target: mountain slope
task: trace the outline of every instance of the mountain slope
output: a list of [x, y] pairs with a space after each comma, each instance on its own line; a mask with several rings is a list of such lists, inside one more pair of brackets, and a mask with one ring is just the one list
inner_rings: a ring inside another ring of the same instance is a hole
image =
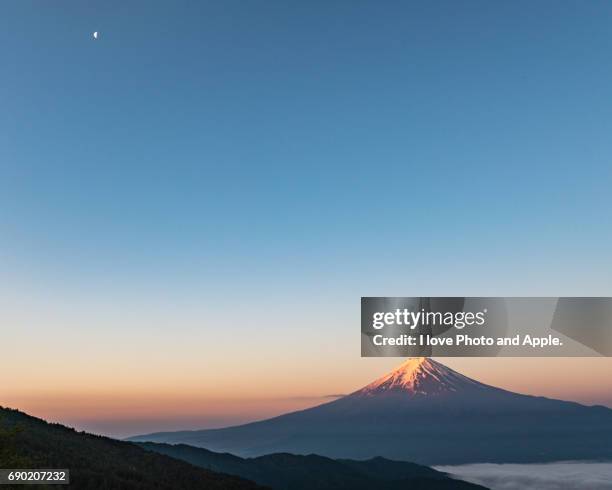
[[253, 483], [233, 476], [223, 475], [199, 468], [167, 456], [146, 451], [134, 444], [76, 431], [58, 424], [51, 424], [18, 411], [0, 407], [0, 468], [18, 468], [29, 469], [54, 468], [59, 469], [66, 468], [70, 470], [71, 487], [82, 489], [130, 490], [161, 489], [254, 490], [262, 488]]
[[602, 407], [588, 407], [575, 403], [517, 394], [472, 380], [433, 360], [421, 358], [410, 359], [393, 371], [354, 393], [331, 402], [308, 409], [253, 423], [222, 429], [151, 434], [132, 438], [132, 440], [188, 444], [222, 452], [229, 452], [242, 456], [256, 456], [278, 452], [301, 454], [314, 453], [334, 458], [366, 459], [379, 456], [425, 464], [458, 464], [476, 462], [539, 462], [560, 460], [612, 458], [612, 410]]
[[476, 490], [484, 487], [448, 478], [445, 474], [425, 466], [376, 458], [367, 461], [345, 460], [335, 460], [315, 455], [301, 456], [283, 453], [245, 459], [228, 454], [216, 453], [200, 448], [184, 445], [174, 445], [151, 443], [140, 443], [143, 448], [171, 456], [210, 470], [240, 476], [276, 490], [369, 490], [375, 488], [379, 490], [399, 490], [423, 488], [429, 490]]

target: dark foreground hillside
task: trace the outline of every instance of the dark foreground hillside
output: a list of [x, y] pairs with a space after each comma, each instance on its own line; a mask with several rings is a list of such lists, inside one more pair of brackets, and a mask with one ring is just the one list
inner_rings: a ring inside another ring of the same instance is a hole
[[[252, 490], [263, 488], [240, 478], [216, 473], [161, 454], [145, 450], [134, 444], [76, 431], [58, 424], [51, 424], [18, 411], [0, 407], [0, 468], [64, 468], [70, 470], [71, 483], [68, 488], [88, 490], [147, 490], [154, 489], [191, 490], [195, 489], [218, 490]], [[59, 485], [39, 486], [13, 486], [18, 489], [48, 488], [57, 490], [68, 487]]]
[[143, 448], [171, 456], [210, 470], [240, 476], [277, 490], [464, 490], [475, 490], [485, 488], [474, 484], [451, 479], [443, 473], [428, 467], [407, 462], [393, 461], [382, 458], [374, 458], [366, 461], [348, 460], [337, 460], [315, 455], [302, 456], [283, 453], [269, 455], [253, 458], [242, 458], [229, 454], [217, 453], [186, 445], [175, 445], [151, 443], [140, 443]]

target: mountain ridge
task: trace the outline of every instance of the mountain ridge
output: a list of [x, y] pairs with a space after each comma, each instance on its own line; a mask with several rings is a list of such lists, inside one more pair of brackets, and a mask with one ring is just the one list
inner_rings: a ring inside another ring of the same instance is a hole
[[[70, 472], [70, 486], [84, 490], [90, 489], [125, 490], [193, 490], [205, 488], [211, 490], [255, 490], [265, 488], [238, 477], [212, 472], [168, 456], [147, 451], [135, 444], [77, 431], [61, 424], [51, 423], [16, 410], [0, 406], [0, 468], [30, 469], [35, 468], [68, 468]], [[47, 488], [35, 484], [35, 488]]]
[[241, 458], [228, 453], [215, 453], [207, 450], [186, 445], [173, 445], [153, 443], [138, 443], [145, 449], [167, 455], [216, 472], [239, 476], [276, 490], [369, 490], [373, 488], [380, 490], [426, 489], [431, 490], [478, 490], [484, 487], [451, 478], [438, 470], [412, 463], [392, 461], [380, 457], [364, 461], [348, 460], [336, 460], [316, 455], [297, 455], [280, 453], [250, 458]]

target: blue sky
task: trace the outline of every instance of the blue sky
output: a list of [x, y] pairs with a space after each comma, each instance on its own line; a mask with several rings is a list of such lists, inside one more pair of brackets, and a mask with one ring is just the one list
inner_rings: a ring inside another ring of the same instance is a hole
[[[107, 317], [108, 349], [126, 332], [170, 329], [188, 344], [221, 322], [240, 332], [280, 332], [289, 323], [297, 342], [311, 343], [309, 354], [322, 355], [311, 326], [323, 322], [337, 338], [355, 337], [334, 355], [346, 360], [358, 356], [358, 308], [360, 295], [610, 295], [612, 111], [612, 5], [608, 2], [523, 1], [353, 2], [52, 2], [10, 1], [0, 6], [0, 42], [3, 66], [0, 96], [0, 291], [13, 311], [2, 323], [24, 337], [41, 334], [46, 318], [77, 340], [91, 320]], [[229, 307], [248, 311], [233, 323], [224, 316]], [[270, 313], [281, 312], [288, 321], [270, 321]], [[41, 312], [41, 318], [23, 318], [23, 311]]]
[[[239, 279], [243, 271], [260, 282], [283, 272], [282, 280], [295, 281], [317, 269], [351, 277], [381, 273], [382, 280], [429, 260], [435, 274], [449, 255], [481, 262], [542, 258], [546, 268], [580, 260], [597, 275], [610, 244], [610, 107], [611, 83], [609, 3], [519, 2], [504, 5], [487, 2], [391, 2], [383, 6], [375, 2], [222, 2], [216, 4], [197, 2], [96, 2], [12, 2], [3, 6], [1, 39], [4, 58], [1, 167], [2, 245], [8, 264], [46, 267], [68, 279], [83, 272], [121, 275], [121, 282], [206, 275], [212, 281]], [[93, 29], [102, 32], [98, 43], [90, 39]]]

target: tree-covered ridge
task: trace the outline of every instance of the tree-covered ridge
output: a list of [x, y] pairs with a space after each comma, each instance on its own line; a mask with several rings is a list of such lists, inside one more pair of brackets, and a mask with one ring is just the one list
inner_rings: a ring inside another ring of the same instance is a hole
[[[154, 489], [191, 490], [196, 489], [217, 490], [254, 490], [262, 487], [246, 480], [209, 471], [158, 453], [143, 450], [135, 444], [77, 431], [59, 424], [51, 424], [18, 411], [0, 407], [0, 468], [65, 468], [70, 470], [71, 488], [99, 490], [144, 490]], [[57, 486], [44, 486], [40, 485], [27, 488], [60, 488]]]
[[139, 444], [146, 449], [171, 456], [210, 470], [240, 476], [276, 490], [472, 490], [485, 489], [481, 486], [449, 478], [446, 474], [426, 466], [400, 461], [393, 461], [379, 457], [368, 460], [357, 460], [335, 459], [314, 455], [299, 455], [279, 453], [252, 458], [241, 458], [231, 454], [214, 452], [183, 444], [175, 445], [144, 442]]

